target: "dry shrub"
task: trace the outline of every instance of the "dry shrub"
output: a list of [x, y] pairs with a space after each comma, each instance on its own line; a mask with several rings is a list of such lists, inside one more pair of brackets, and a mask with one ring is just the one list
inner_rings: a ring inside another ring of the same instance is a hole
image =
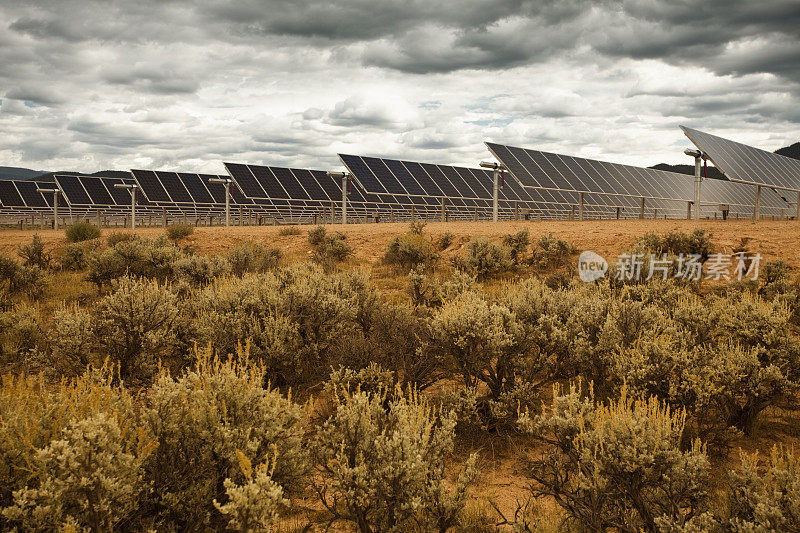
[[483, 279], [501, 274], [506, 272], [510, 269], [512, 264], [509, 250], [505, 247], [492, 243], [486, 239], [482, 238], [478, 238], [470, 241], [464, 256], [453, 258], [454, 266], [474, 276], [478, 279]]
[[567, 241], [559, 238], [556, 238], [551, 234], [540, 236], [534, 245], [530, 261], [532, 265], [539, 270], [566, 269], [571, 269], [571, 256], [578, 252], [575, 247]]
[[701, 441], [694, 441], [685, 452], [680, 448], [685, 420], [684, 411], [674, 411], [655, 399], [632, 399], [623, 388], [618, 400], [610, 400], [605, 404], [595, 403], [591, 390], [585, 399], [579, 387], [573, 386], [565, 393], [556, 386], [551, 406], [541, 415], [534, 417], [526, 413], [520, 419], [521, 427], [549, 446], [543, 458], [534, 462], [527, 474], [536, 482], [531, 491], [534, 497], [552, 497], [578, 528], [594, 531], [613, 529], [621, 531], [658, 531], [662, 529], [683, 528], [694, 521], [709, 521], [709, 515], [705, 514], [709, 465]]
[[164, 237], [154, 240], [137, 237], [132, 239], [118, 242], [112, 247], [101, 250], [91, 254], [88, 261], [88, 271], [87, 278], [101, 288], [115, 279], [127, 275], [164, 281], [172, 275], [173, 265], [182, 255], [181, 251]]
[[237, 243], [228, 253], [227, 258], [233, 274], [240, 277], [246, 273], [264, 273], [277, 267], [281, 260], [283, 255], [280, 249], [274, 248], [267, 248], [260, 242], [250, 239]]
[[503, 235], [503, 243], [509, 250], [510, 257], [514, 265], [520, 264], [524, 259], [531, 241], [529, 230], [526, 228], [516, 233]]
[[36, 266], [43, 270], [50, 268], [51, 258], [49, 253], [45, 251], [44, 246], [40, 234], [35, 233], [30, 244], [18, 245], [18, 254], [23, 260], [23, 265], [28, 266]]
[[194, 231], [194, 226], [189, 224], [177, 223], [168, 226], [165, 231], [166, 235], [171, 241], [176, 242], [184, 239], [190, 236]]
[[24, 294], [33, 299], [37, 299], [41, 297], [49, 283], [49, 277], [46, 271], [38, 266], [21, 264], [16, 259], [0, 254], [0, 283], [5, 283], [6, 289], [10, 295], [19, 294]]
[[424, 530], [437, 530], [443, 532], [457, 524], [466, 496], [466, 489], [477, 474], [475, 455], [470, 456], [454, 487], [449, 489], [446, 481], [444, 459], [452, 451], [455, 416], [437, 412], [413, 391], [403, 394], [398, 388], [393, 394], [383, 390], [371, 393], [359, 390], [338, 389], [334, 396], [334, 412], [323, 424], [316, 436], [314, 444], [318, 474], [315, 483], [317, 494], [333, 519], [352, 522], [360, 532], [407, 530], [419, 524]]
[[340, 232], [328, 233], [324, 226], [321, 225], [308, 232], [308, 241], [312, 248], [313, 256], [314, 261], [321, 265], [326, 272], [332, 272], [335, 268], [337, 264], [345, 260], [353, 254], [353, 249], [346, 241], [347, 236]]
[[181, 258], [175, 261], [172, 266], [174, 279], [179, 282], [185, 282], [193, 286], [204, 285], [210, 283], [216, 278], [227, 274], [232, 270], [229, 263], [224, 257], [216, 256], [190, 255]]
[[393, 238], [387, 245], [383, 259], [385, 263], [404, 270], [409, 270], [413, 268], [427, 268], [432, 266], [438, 259], [438, 254], [433, 243], [421, 233], [405, 233]]
[[[159, 443], [144, 467], [153, 485], [151, 506], [154, 515], [180, 530], [224, 527], [230, 519], [228, 515], [236, 516], [235, 507], [240, 504], [240, 496], [234, 487], [241, 486], [247, 490], [264, 489], [271, 493], [273, 483], [290, 492], [302, 489], [308, 465], [307, 448], [304, 444], [305, 414], [303, 408], [278, 392], [264, 387], [264, 372], [241, 354], [224, 362], [205, 353], [199, 357], [196, 367], [175, 378], [163, 371], [147, 394], [144, 422]], [[269, 463], [270, 483], [262, 479], [258, 487], [247, 487], [251, 482], [241, 464], [260, 465]]]
[[298, 227], [289, 225], [281, 228], [278, 233], [281, 236], [288, 236], [299, 235], [303, 232]]
[[19, 304], [6, 311], [0, 311], [0, 358], [4, 363], [23, 364], [28, 363], [30, 359], [36, 356], [40, 347], [42, 339], [42, 326], [37, 308], [22, 304]]
[[100, 228], [93, 224], [85, 221], [83, 222], [78, 222], [67, 227], [65, 231], [66, 240], [73, 243], [100, 238], [101, 232]]

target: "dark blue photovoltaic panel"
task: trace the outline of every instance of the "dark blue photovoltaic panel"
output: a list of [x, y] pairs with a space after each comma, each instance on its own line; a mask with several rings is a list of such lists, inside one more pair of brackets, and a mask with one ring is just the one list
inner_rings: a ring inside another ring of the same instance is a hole
[[24, 207], [24, 202], [16, 188], [12, 180], [0, 180], [0, 204], [6, 207]]
[[123, 183], [123, 180], [116, 178], [101, 178], [105, 183], [108, 190], [114, 200], [115, 204], [121, 206], [125, 206], [130, 205], [131, 201], [130, 191], [127, 189], [114, 187], [114, 185]]
[[325, 191], [329, 198], [334, 201], [341, 200], [341, 180], [337, 178], [332, 178], [322, 171], [311, 171], [316, 178], [318, 182]]
[[[198, 176], [204, 182], [210, 193], [213, 199], [213, 203], [221, 204], [225, 204], [225, 192], [224, 185], [220, 183], [214, 183], [209, 180], [212, 179], [218, 179], [220, 176], [202, 174]], [[235, 183], [231, 185], [231, 191], [239, 188], [234, 186]]]
[[250, 166], [248, 167], [258, 182], [266, 193], [266, 197], [271, 198], [279, 198], [288, 199], [290, 197], [272, 172], [269, 167], [259, 166]]
[[305, 200], [309, 199], [309, 196], [289, 169], [280, 167], [270, 167], [270, 169], [287, 193], [290, 199]]
[[403, 162], [405, 166], [411, 174], [421, 186], [427, 195], [432, 196], [443, 196], [445, 195], [442, 190], [428, 173], [424, 169], [421, 164], [413, 162]]
[[425, 191], [406, 168], [400, 161], [384, 159], [384, 163], [403, 186], [410, 195], [426, 195]]
[[92, 203], [91, 199], [85, 191], [77, 176], [70, 176], [58, 175], [55, 178], [67, 201], [71, 205], [91, 205]]
[[210, 194], [203, 182], [204, 181], [198, 174], [182, 173], [177, 174], [191, 195], [195, 204], [209, 204], [214, 203], [214, 199]]
[[[246, 197], [238, 186], [237, 186], [235, 182], [230, 185], [230, 193], [234, 204], [241, 205], [253, 205], [254, 201]], [[264, 199], [263, 200], [268, 202], [268, 200]]]
[[476, 194], [456, 171], [454, 167], [442, 165], [438, 165], [438, 167], [446, 176], [459, 192], [459, 196], [467, 198], [477, 198]]
[[89, 177], [81, 176], [79, 180], [95, 205], [114, 205], [114, 201], [104, 185], [100, 177]]
[[424, 171], [428, 174], [440, 189], [445, 197], [457, 197], [462, 196], [460, 192], [450, 181], [437, 165], [422, 163], [420, 165]]
[[344, 164], [364, 188], [367, 192], [374, 193], [386, 193], [386, 189], [375, 175], [359, 156], [340, 154], [339, 155]]
[[389, 193], [396, 194], [406, 194], [406, 191], [400, 183], [389, 170], [381, 159], [370, 157], [363, 157], [361, 158], [377, 179]]
[[37, 191], [37, 183], [26, 181], [18, 181], [16, 184], [19, 191], [27, 207], [48, 207], [41, 193]]
[[132, 173], [139, 185], [141, 191], [150, 202], [164, 202], [169, 203], [172, 201], [154, 171], [140, 170], [131, 170]]
[[224, 163], [227, 170], [239, 186], [246, 197], [251, 198], [266, 198], [268, 196], [248, 168], [247, 165], [231, 163]]
[[293, 173], [300, 183], [308, 193], [312, 200], [323, 201], [329, 200], [329, 198], [325, 191], [318, 182], [310, 170], [302, 169], [292, 169]]
[[193, 203], [193, 200], [191, 196], [181, 180], [176, 173], [159, 171], [155, 173], [170, 197], [173, 203]]

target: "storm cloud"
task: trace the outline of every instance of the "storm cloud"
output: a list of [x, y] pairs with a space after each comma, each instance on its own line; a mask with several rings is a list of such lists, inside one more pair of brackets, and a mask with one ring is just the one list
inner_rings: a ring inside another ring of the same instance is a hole
[[682, 162], [681, 149], [688, 144], [676, 125], [686, 124], [773, 150], [800, 138], [800, 5], [795, 1], [723, 1], [453, 0], [448, 2], [367, 0], [116, 1], [8, 0], [0, 8], [0, 165], [83, 170], [144, 167], [222, 172], [221, 160], [327, 168], [339, 167], [336, 151], [471, 165], [488, 156], [481, 142], [489, 140], [635, 164]]

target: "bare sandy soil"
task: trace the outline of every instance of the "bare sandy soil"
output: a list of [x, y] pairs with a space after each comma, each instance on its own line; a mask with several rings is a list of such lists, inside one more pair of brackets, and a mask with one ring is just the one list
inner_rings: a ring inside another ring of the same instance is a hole
[[[484, 237], [497, 241], [505, 234], [528, 227], [533, 237], [553, 232], [555, 236], [564, 238], [581, 250], [592, 250], [611, 260], [628, 249], [637, 238], [647, 232], [665, 233], [675, 230], [690, 232], [699, 227], [711, 232], [719, 252], [729, 252], [746, 238], [749, 252], [760, 252], [765, 259], [782, 258], [794, 267], [800, 268], [800, 221], [702, 221], [698, 222], [683, 220], [610, 220], [606, 221], [541, 221], [428, 223], [425, 231], [435, 238], [449, 231], [456, 237], [449, 253], [457, 253], [473, 237]], [[198, 227], [189, 240], [198, 252], [207, 254], [222, 253], [238, 240], [253, 238], [283, 249], [288, 257], [299, 259], [309, 252], [305, 233], [311, 226], [297, 226], [302, 232], [297, 235], [278, 235], [285, 226], [246, 227]], [[389, 239], [409, 229], [406, 223], [381, 223], [376, 224], [328, 225], [329, 230], [345, 232], [355, 251], [356, 263], [371, 264], [379, 260]], [[29, 242], [35, 230], [1, 230], [0, 235], [0, 253], [16, 254], [17, 245]], [[48, 248], [58, 247], [64, 243], [64, 231], [43, 230], [39, 232]], [[163, 228], [140, 228], [137, 233], [151, 238], [163, 234]], [[129, 231], [105, 229], [104, 235], [114, 231]]]

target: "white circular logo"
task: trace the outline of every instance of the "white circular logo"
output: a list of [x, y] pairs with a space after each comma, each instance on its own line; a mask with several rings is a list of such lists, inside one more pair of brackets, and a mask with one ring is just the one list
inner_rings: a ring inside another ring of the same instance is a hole
[[603, 257], [596, 253], [591, 251], [583, 251], [578, 258], [578, 273], [581, 280], [585, 282], [593, 282], [603, 278], [608, 270], [608, 263]]

